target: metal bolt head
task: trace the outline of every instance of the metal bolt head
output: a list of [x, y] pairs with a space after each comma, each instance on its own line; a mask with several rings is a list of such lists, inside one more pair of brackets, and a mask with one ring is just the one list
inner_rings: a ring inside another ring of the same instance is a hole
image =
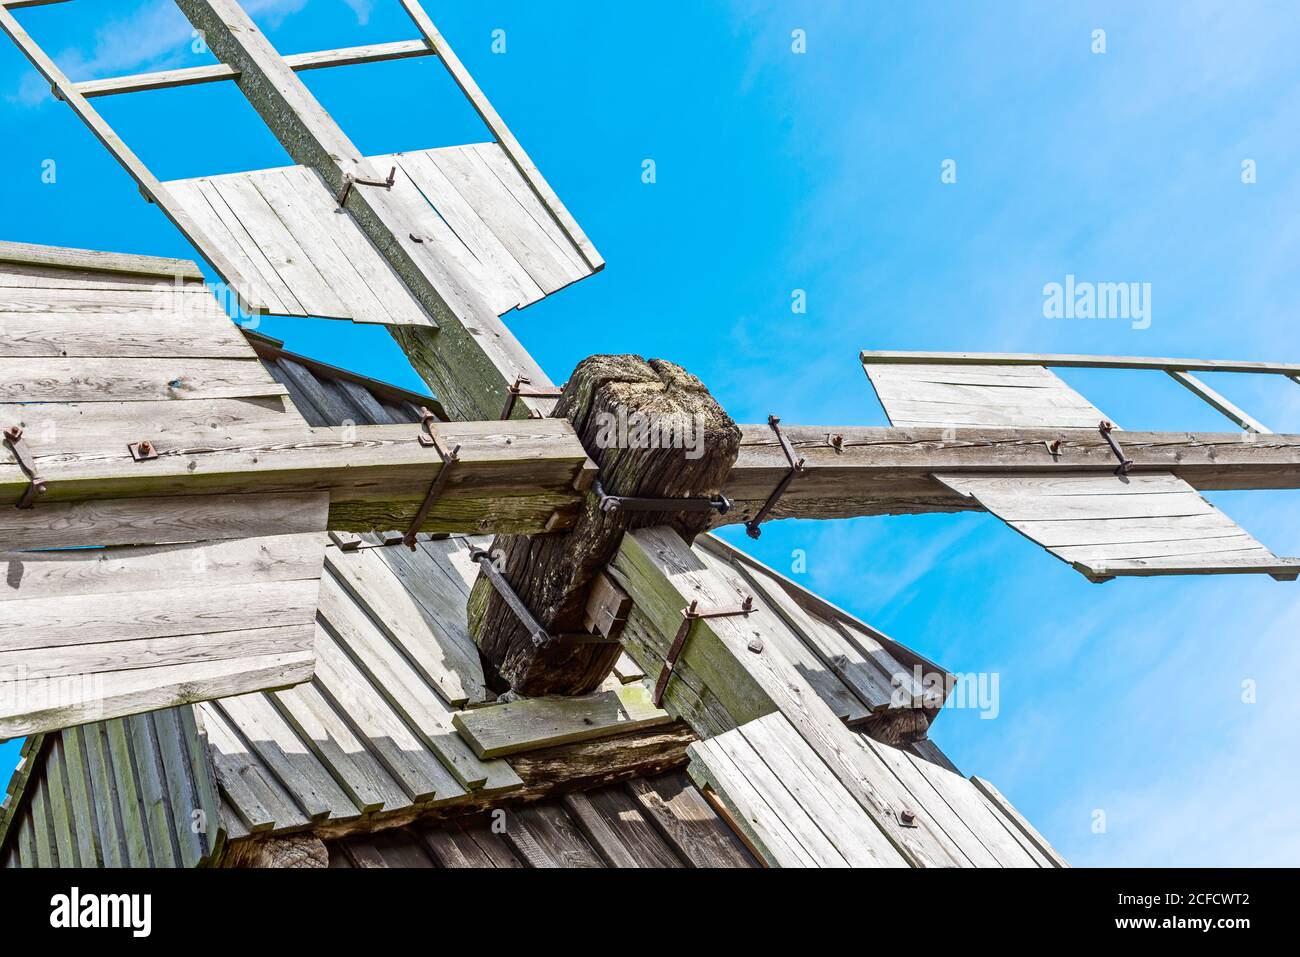
[[4, 429], [4, 437], [12, 442], [17, 442], [22, 438], [23, 430], [20, 425]]
[[749, 641], [747, 646], [749, 651], [753, 653], [758, 654], [762, 652], [764, 648], [764, 644], [760, 638], [756, 637]]
[[909, 809], [905, 809], [900, 812], [899, 816], [901, 823], [907, 826], [915, 826], [916, 818], [915, 812]]

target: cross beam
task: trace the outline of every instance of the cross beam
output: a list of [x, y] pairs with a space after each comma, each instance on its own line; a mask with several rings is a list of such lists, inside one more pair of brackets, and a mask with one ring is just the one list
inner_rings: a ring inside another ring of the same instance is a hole
[[[1112, 473], [1115, 467], [1114, 456], [1101, 433], [1088, 430], [965, 428], [961, 429], [793, 426], [781, 430], [806, 464], [805, 472], [790, 484], [771, 513], [773, 518], [828, 519], [872, 515], [979, 510], [974, 500], [957, 495], [931, 477], [935, 471], [1004, 474], [1081, 472]], [[1128, 432], [1122, 433], [1124, 451], [1134, 461], [1133, 471], [1171, 472], [1200, 491], [1300, 488], [1300, 435], [1238, 433]], [[774, 432], [766, 425], [743, 425], [741, 450], [723, 491], [736, 505], [727, 514], [715, 516], [714, 526], [749, 521], [790, 468]], [[1062, 442], [1056, 456], [1047, 447], [1058, 440]]]

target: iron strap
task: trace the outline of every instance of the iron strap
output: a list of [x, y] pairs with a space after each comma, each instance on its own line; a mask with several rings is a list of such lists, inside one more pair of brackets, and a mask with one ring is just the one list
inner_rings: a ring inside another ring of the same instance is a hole
[[720, 495], [716, 498], [649, 498], [608, 495], [598, 478], [593, 484], [593, 491], [598, 497], [600, 509], [605, 512], [624, 511], [647, 512], [651, 511], [696, 513], [716, 511], [725, 515], [731, 508], [733, 503], [724, 495]]
[[20, 509], [28, 509], [32, 507], [35, 497], [44, 494], [47, 490], [46, 482], [38, 475], [34, 456], [24, 438], [24, 430], [20, 425], [4, 429], [3, 436], [4, 443], [13, 453], [19, 466], [29, 480], [29, 484], [20, 498], [16, 507]]
[[438, 420], [428, 408], [421, 408], [421, 431], [417, 439], [421, 445], [435, 449], [442, 462], [442, 466], [429, 489], [411, 524], [402, 539], [403, 543], [412, 551], [416, 551], [416, 537], [431, 511], [435, 503], [444, 490], [450, 477], [453, 467], [458, 460], [460, 445], [448, 450], [444, 447], [437, 434], [435, 424]]
[[746, 596], [740, 605], [701, 609], [698, 600], [693, 600], [689, 606], [682, 610], [683, 620], [669, 648], [654, 690], [654, 703], [656, 707], [660, 706], [670, 678], [682, 653], [695, 621], [702, 619], [747, 616], [754, 611], [754, 601], [752, 596]]
[[[558, 398], [562, 393], [562, 387], [546, 387], [524, 388], [531, 385], [531, 379], [524, 375], [518, 375], [514, 383], [508, 389], [507, 401], [499, 419], [506, 420], [510, 418], [518, 398]], [[530, 417], [535, 418], [543, 417], [535, 410], [530, 410]]]
[[339, 207], [343, 207], [350, 193], [355, 185], [363, 185], [387, 188], [391, 190], [396, 180], [396, 167], [393, 166], [387, 179], [382, 181], [355, 177], [350, 173], [343, 174], [343, 179], [340, 191], [336, 198]]
[[796, 458], [795, 450], [779, 428], [780, 419], [774, 415], [769, 415], [768, 424], [772, 429], [786, 457], [789, 466], [788, 470], [753, 519], [745, 524], [746, 531], [749, 537], [757, 540], [761, 535], [761, 526], [794, 479], [805, 472], [806, 458]]
[[483, 549], [471, 549], [470, 558], [479, 564], [483, 573], [520, 622], [528, 631], [535, 646], [541, 648], [549, 645], [555, 640], [535, 618], [504, 577], [496, 568], [490, 553]]
[[1119, 464], [1114, 473], [1119, 476], [1127, 475], [1134, 463], [1126, 455], [1117, 440], [1113, 437], [1112, 432], [1116, 427], [1111, 422], [1104, 420], [1099, 424], [1099, 431], [1110, 447]]

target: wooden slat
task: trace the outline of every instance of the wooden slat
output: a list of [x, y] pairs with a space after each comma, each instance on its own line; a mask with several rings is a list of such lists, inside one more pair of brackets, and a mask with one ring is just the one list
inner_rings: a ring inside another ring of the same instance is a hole
[[345, 554], [331, 548], [327, 553], [330, 570], [354, 601], [369, 609], [376, 623], [448, 704], [458, 707], [485, 699], [483, 668], [465, 627], [465, 601], [448, 599], [443, 583], [426, 579], [429, 569], [414, 567], [406, 562], [412, 556], [401, 546]]
[[60, 863], [65, 867], [81, 867], [71, 796], [67, 785], [68, 772], [60, 735], [51, 735], [44, 766], [46, 792], [50, 804], [51, 820]]
[[[12, 313], [0, 315], [0, 358], [44, 358], [143, 359], [163, 357], [213, 359], [244, 359], [248, 347], [236, 327], [222, 315], [212, 317], [220, 320], [221, 326], [215, 329], [197, 323], [188, 331], [160, 324], [156, 316], [128, 315], [117, 317], [97, 327], [90, 324], [85, 316], [66, 313], [47, 314]], [[189, 363], [172, 363], [181, 371]]]
[[562, 801], [567, 813], [577, 824], [607, 866], [625, 868], [653, 867], [658, 868], [680, 868], [684, 864], [647, 820], [628, 794], [619, 788], [606, 788], [586, 793], [577, 792], [565, 795]]
[[531, 868], [599, 868], [605, 866], [576, 825], [558, 805], [541, 804], [507, 811], [507, 825], [503, 837]]
[[512, 853], [504, 840], [493, 832], [489, 821], [481, 820], [450, 821], [440, 826], [423, 827], [418, 830], [438, 865], [445, 868], [520, 868], [525, 865]]
[[352, 729], [333, 709], [313, 684], [305, 684], [271, 693], [271, 698], [284, 717], [327, 769], [361, 812], [370, 813], [384, 809], [397, 810], [410, 804], [411, 799]]
[[103, 724], [112, 772], [114, 789], [118, 799], [129, 866], [143, 868], [152, 866], [147, 827], [135, 767], [132, 759], [130, 737], [122, 718], [107, 720]]
[[16, 357], [6, 359], [0, 366], [0, 402], [125, 402], [155, 400], [241, 398], [286, 395], [288, 390], [270, 378], [257, 360], [212, 359], [90, 358], [69, 359]]
[[728, 867], [753, 867], [755, 863], [734, 834], [691, 783], [684, 773], [675, 772], [652, 779], [632, 779], [627, 782], [627, 788], [649, 819], [683, 859], [698, 868]]
[[1056, 867], [1063, 868], [1070, 866], [1065, 860], [1004, 796], [992, 783], [978, 776], [971, 776], [970, 781], [974, 786], [1005, 819], [1013, 827]]
[[[240, 73], [223, 64], [217, 64], [151, 73], [84, 81], [76, 84], [77, 91], [89, 99], [93, 97], [189, 86], [237, 79]], [[346, 65], [353, 65], [435, 55], [423, 41], [408, 40], [286, 55], [283, 60], [296, 72]]]
[[356, 664], [391, 708], [400, 715], [464, 788], [494, 790], [517, 787], [522, 783], [504, 762], [485, 762], [479, 759], [455, 730], [452, 707], [446, 705], [363, 610], [349, 600], [328, 575], [321, 586], [321, 616]]
[[219, 822], [206, 815], [206, 804], [201, 796], [206, 784], [215, 792], [215, 786], [196, 773], [187, 741], [190, 725], [182, 720], [182, 713], [194, 710], [188, 704], [139, 716], [138, 721], [146, 723], [157, 743], [157, 751], [169, 806], [169, 818], [178, 849], [180, 867], [195, 867], [208, 855], [211, 846], [208, 840], [209, 832], [218, 826]]
[[1112, 369], [1142, 369], [1262, 373], [1291, 375], [1300, 374], [1300, 364], [1164, 358], [1054, 354], [864, 351], [860, 355], [861, 361], [868, 366], [887, 364], [910, 365], [915, 364], [988, 365], [1105, 368]]
[[232, 724], [237, 727], [266, 767], [292, 795], [298, 807], [313, 821], [346, 819], [357, 816], [358, 810], [352, 802], [263, 693], [254, 694], [225, 698], [215, 704]]
[[577, 697], [547, 697], [526, 699], [456, 713], [453, 719], [456, 727], [482, 758], [499, 757], [550, 746], [602, 737], [671, 722], [670, 716], [652, 703], [650, 691], [641, 683], [621, 685], [618, 690]]
[[1170, 370], [1169, 375], [1246, 431], [1258, 434], [1272, 434], [1272, 431], [1199, 379], [1187, 372], [1178, 370]]
[[[105, 278], [138, 276], [169, 279], [178, 277], [184, 280], [203, 282], [205, 278], [193, 261], [91, 250], [37, 245], [0, 240], [0, 262], [55, 268], [62, 270], [82, 270], [108, 274]], [[14, 3], [5, 4], [13, 9]]]
[[[129, 148], [102, 117], [76, 89], [74, 84], [24, 29], [10, 11], [10, 5], [0, 8], [0, 27], [20, 49], [29, 61], [135, 181], [145, 196], [152, 199], [168, 218], [208, 261], [229, 286], [243, 290], [247, 285], [242, 269], [215, 247], [204, 230]], [[261, 311], [265, 305], [254, 296], [248, 303], [252, 310]]]
[[219, 786], [252, 833], [305, 825], [308, 821], [298, 808], [289, 792], [269, 773], [231, 725], [211, 702], [199, 705], [212, 751]]
[[134, 765], [140, 799], [146, 823], [152, 866], [159, 868], [175, 868], [183, 866], [164, 770], [154, 725], [149, 714], [131, 716], [124, 722], [129, 735], [131, 757]]
[[509, 157], [593, 270], [602, 269], [604, 260], [553, 191], [471, 76], [436, 28], [417, 0], [402, 0], [403, 6], [453, 79], [465, 94]]
[[403, 787], [414, 802], [451, 799], [463, 796], [466, 791], [411, 728], [399, 717], [366, 677], [337, 645], [334, 638], [323, 630], [318, 630], [316, 651], [318, 657], [316, 686], [324, 695], [335, 712], [346, 719], [360, 739], [368, 744], [375, 756]]
[[86, 757], [89, 775], [91, 798], [94, 803], [97, 830], [104, 866], [112, 868], [129, 866], [121, 813], [119, 808], [104, 727], [101, 722], [77, 730], [81, 732], [80, 742]]
[[66, 783], [71, 813], [77, 840], [77, 855], [81, 867], [101, 867], [105, 865], [105, 858], [97, 819], [99, 814], [94, 797], [90, 765], [84, 742], [85, 728], [75, 727], [64, 730], [58, 734], [66, 772]]

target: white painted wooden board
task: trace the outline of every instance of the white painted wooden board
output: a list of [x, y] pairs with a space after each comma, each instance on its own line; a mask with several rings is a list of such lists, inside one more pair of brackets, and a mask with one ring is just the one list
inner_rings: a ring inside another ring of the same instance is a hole
[[936, 474], [934, 478], [961, 494], [971, 497], [1010, 526], [1096, 581], [1124, 574], [1203, 574], [1255, 572], [1289, 576], [1288, 563], [1276, 556], [1182, 480], [1169, 473], [1118, 475], [1078, 473], [1057, 475], [987, 476], [964, 474]]
[[[392, 325], [432, 325], [431, 319], [314, 171], [298, 166], [166, 183], [173, 196], [203, 228], [222, 253], [238, 264], [252, 288], [238, 290], [247, 298], [266, 302], [274, 314], [335, 318]], [[397, 179], [389, 194], [406, 210], [422, 253], [449, 265], [499, 315], [531, 304], [595, 271], [496, 142], [369, 157], [368, 165], [384, 174], [396, 167]]]
[[1095, 428], [1108, 417], [1051, 371], [1039, 366], [866, 365], [865, 369], [892, 424], [897, 427], [923, 427], [958, 428], [978, 426], [1041, 428]]
[[328, 498], [324, 493], [312, 497], [317, 531], [280, 530], [269, 515], [260, 535], [159, 547], [119, 547], [0, 553], [0, 738], [16, 737], [218, 697], [296, 684], [312, 677], [317, 596], [323, 565]]

